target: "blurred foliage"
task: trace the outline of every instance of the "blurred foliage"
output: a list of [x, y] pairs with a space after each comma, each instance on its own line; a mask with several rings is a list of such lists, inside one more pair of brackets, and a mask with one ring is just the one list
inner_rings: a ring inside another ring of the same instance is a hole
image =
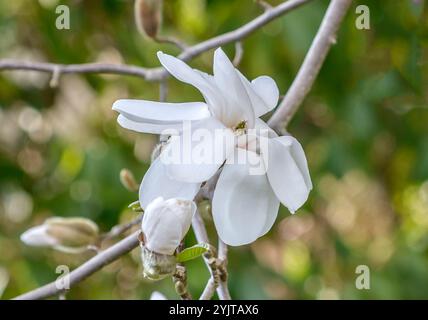
[[[428, 14], [426, 0], [381, 1], [356, 0], [340, 31], [337, 44], [331, 51], [313, 89], [288, 130], [301, 141], [306, 151], [315, 188], [307, 204], [293, 217], [282, 207], [274, 229], [251, 246], [231, 248], [229, 265], [231, 294], [236, 298], [309, 299], [428, 298], [428, 110], [427, 106]], [[137, 78], [114, 75], [68, 75], [61, 77], [58, 88], [49, 88], [49, 75], [33, 72], [1, 72], [0, 78], [0, 297], [6, 299], [56, 279], [56, 265], [64, 264], [74, 268], [91, 256], [68, 255], [50, 250], [25, 247], [19, 240], [19, 234], [50, 216], [78, 216], [94, 219], [105, 232], [116, 223], [130, 221], [136, 215], [126, 207], [138, 197], [120, 186], [119, 171], [128, 167], [139, 180], [148, 168], [151, 150], [156, 143], [156, 136], [132, 133], [119, 127], [111, 107], [113, 101], [119, 98], [158, 99], [158, 86]], [[141, 37], [133, 23], [133, 0], [71, 1], [47, 0], [0, 0], [0, 57], [64, 63], [103, 62], [158, 66], [155, 53], [160, 50], [176, 55], [179, 51], [171, 45], [155, 43]], [[244, 41], [244, 56], [240, 68], [250, 79], [262, 74], [273, 76], [284, 94], [291, 83], [317, 30], [328, 1], [317, 0], [269, 24]], [[165, 0], [162, 34], [177, 36], [189, 43], [195, 43], [238, 27], [262, 12], [252, 0]], [[142, 279], [137, 249], [72, 289], [67, 297], [77, 299], [146, 299], [153, 290], [158, 290], [176, 299], [171, 280], [150, 283]], [[203, 290], [208, 274], [201, 259], [188, 262], [190, 290], [196, 295]], [[195, 89], [170, 78], [169, 101], [193, 101], [201, 98]], [[55, 7], [60, 4], [69, 5], [71, 15], [71, 30], [55, 29]], [[355, 286], [357, 265], [369, 265], [371, 280], [370, 290], [358, 290]], [[370, 7], [370, 30], [357, 30], [355, 7], [364, 3]], [[211, 73], [212, 52], [208, 52], [190, 63]], [[234, 49], [232, 43], [224, 48], [231, 57]], [[189, 233], [188, 245], [195, 244], [193, 234]], [[207, 220], [211, 233], [213, 227], [208, 215]]]

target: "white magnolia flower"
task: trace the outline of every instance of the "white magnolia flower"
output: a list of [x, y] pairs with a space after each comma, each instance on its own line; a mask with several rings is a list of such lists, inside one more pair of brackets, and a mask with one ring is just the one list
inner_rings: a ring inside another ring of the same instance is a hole
[[[192, 200], [200, 188], [201, 183], [212, 177], [224, 163], [214, 194], [212, 206], [214, 222], [221, 239], [229, 245], [242, 245], [252, 242], [269, 231], [277, 216], [280, 201], [293, 213], [306, 201], [312, 185], [304, 152], [298, 141], [290, 136], [278, 137], [259, 117], [273, 109], [278, 102], [279, 92], [274, 80], [266, 76], [260, 76], [250, 82], [235, 68], [220, 47], [214, 54], [213, 76], [191, 68], [181, 60], [159, 52], [158, 57], [163, 66], [179, 80], [192, 85], [200, 91], [206, 102], [176, 103], [165, 103], [140, 100], [119, 100], [114, 103], [113, 109], [119, 112], [118, 122], [121, 126], [135, 131], [160, 134], [172, 129], [176, 130], [166, 148], [152, 164], [145, 176], [140, 187], [140, 203], [144, 209], [155, 197], [162, 196], [166, 198], [178, 197]], [[214, 133], [212, 136], [202, 140], [190, 138], [200, 127]], [[197, 152], [202, 148], [213, 152], [203, 152], [197, 158], [191, 157], [185, 161], [170, 161], [170, 159], [181, 159], [189, 153]], [[251, 167], [255, 164], [264, 169], [265, 174], [251, 174]], [[246, 159], [245, 163], [236, 163], [235, 158]], [[188, 121], [191, 125], [183, 127], [183, 121]], [[265, 145], [261, 145], [261, 138], [265, 138]], [[254, 133], [254, 128], [265, 134]], [[216, 159], [221, 161], [212, 161], [213, 154]], [[190, 145], [189, 150], [182, 146]]]
[[165, 200], [159, 196], [148, 205], [144, 213], [141, 226], [144, 237], [144, 246], [149, 250], [158, 254], [169, 255], [173, 255], [182, 240], [190, 228], [193, 216], [196, 210], [196, 205], [192, 200], [176, 199], [176, 198]]

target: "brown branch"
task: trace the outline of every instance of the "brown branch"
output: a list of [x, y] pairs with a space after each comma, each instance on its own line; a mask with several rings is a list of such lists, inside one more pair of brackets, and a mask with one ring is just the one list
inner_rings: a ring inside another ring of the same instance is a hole
[[[160, 67], [154, 68], [147, 68], [129, 65], [108, 64], [100, 63], [74, 64], [68, 65], [40, 62], [33, 62], [10, 59], [0, 60], [0, 70], [25, 70], [49, 73], [54, 75], [54, 79], [50, 84], [56, 85], [61, 74], [80, 73], [95, 73], [118, 74], [140, 77], [148, 81], [159, 81], [165, 78], [169, 75], [164, 68]], [[223, 45], [241, 40], [275, 19], [312, 0], [290, 0], [281, 4], [266, 11], [253, 20], [242, 26], [234, 30], [186, 48], [178, 57], [185, 61], [189, 60], [211, 49], [219, 47]]]
[[353, 0], [332, 0], [328, 8], [317, 33], [299, 71], [286, 95], [268, 122], [269, 126], [279, 132], [286, 127], [310, 90], [319, 72], [332, 45], [336, 43], [336, 35], [340, 25], [352, 1]]
[[[138, 231], [98, 254], [68, 274], [70, 287], [82, 281], [108, 264], [114, 261], [123, 255], [129, 252], [133, 249], [137, 247], [139, 243], [138, 238], [139, 231]], [[37, 300], [47, 298], [59, 294], [65, 290], [61, 288], [59, 289], [56, 285], [55, 281], [14, 298], [18, 300]]]

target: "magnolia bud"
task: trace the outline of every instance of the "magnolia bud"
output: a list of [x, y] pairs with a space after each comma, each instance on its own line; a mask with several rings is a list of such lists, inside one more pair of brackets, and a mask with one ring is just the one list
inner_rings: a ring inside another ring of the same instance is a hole
[[66, 218], [54, 217], [48, 219], [41, 225], [29, 229], [21, 235], [21, 240], [26, 244], [32, 246], [36, 246], [51, 247], [58, 250], [68, 252], [80, 249], [92, 244], [97, 240], [98, 234], [98, 227], [95, 223], [88, 219], [76, 217], [77, 218]]
[[132, 192], [135, 192], [139, 190], [139, 186], [134, 177], [134, 176], [130, 170], [126, 169], [122, 169], [120, 172], [120, 180], [123, 186], [128, 190]]
[[141, 227], [144, 237], [144, 246], [151, 251], [160, 254], [169, 255], [173, 255], [182, 240], [190, 228], [193, 216], [196, 210], [196, 205], [193, 201], [175, 198], [166, 200], [159, 196], [149, 204], [146, 209], [143, 218]]
[[141, 245], [142, 249], [143, 276], [151, 280], [159, 280], [174, 273], [176, 268], [176, 259], [174, 254], [190, 227], [193, 216], [196, 210], [196, 205], [193, 201], [178, 199], [170, 199], [165, 201], [162, 197], [158, 197], [147, 206], [144, 214], [141, 227], [143, 236]]
[[141, 34], [146, 35], [151, 38], [155, 38], [157, 35], [160, 27], [162, 16], [162, 0], [135, 0], [135, 21], [138, 29]]

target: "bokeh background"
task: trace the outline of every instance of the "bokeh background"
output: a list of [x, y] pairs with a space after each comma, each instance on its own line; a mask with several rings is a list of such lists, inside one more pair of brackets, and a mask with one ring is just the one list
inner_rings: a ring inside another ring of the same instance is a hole
[[[288, 129], [304, 145], [315, 187], [306, 205], [293, 217], [282, 207], [274, 228], [265, 236], [250, 246], [231, 248], [229, 256], [230, 288], [233, 298], [290, 299], [395, 299], [428, 298], [428, 110], [427, 106], [428, 18], [427, 4], [422, 0], [355, 1], [340, 31], [337, 45], [332, 49], [309, 96]], [[135, 77], [104, 75], [68, 75], [61, 77], [58, 88], [49, 87], [49, 76], [40, 72], [0, 72], [0, 298], [7, 299], [56, 279], [55, 267], [63, 263], [73, 269], [92, 255], [69, 255], [51, 250], [27, 247], [20, 242], [19, 235], [25, 230], [51, 216], [80, 216], [93, 219], [104, 232], [117, 223], [129, 221], [136, 216], [126, 206], [138, 196], [124, 189], [119, 180], [120, 169], [129, 168], [139, 180], [148, 168], [151, 151], [158, 137], [124, 130], [116, 124], [116, 115], [111, 109], [112, 102], [119, 98], [158, 99], [158, 86]], [[0, 57], [64, 63], [104, 62], [159, 66], [155, 53], [159, 50], [178, 55], [178, 50], [172, 45], [156, 43], [139, 35], [133, 20], [133, 0], [70, 1], [48, 0], [0, 0]], [[283, 94], [290, 85], [318, 28], [328, 1], [316, 0], [262, 28], [244, 41], [244, 55], [240, 68], [250, 78], [265, 74], [273, 76]], [[263, 11], [250, 0], [166, 0], [162, 34], [177, 36], [191, 44], [233, 29], [250, 20]], [[72, 289], [66, 296], [71, 299], [147, 299], [153, 290], [160, 291], [170, 298], [177, 298], [170, 280], [153, 283], [145, 281], [140, 274], [139, 250], [137, 249]], [[189, 289], [196, 296], [203, 290], [209, 273], [200, 259], [188, 263]], [[170, 78], [168, 101], [193, 101], [202, 98], [194, 88]], [[60, 4], [69, 5], [71, 15], [71, 30], [55, 29], [55, 7]], [[355, 8], [360, 3], [370, 7], [370, 30], [357, 30]], [[355, 286], [357, 265], [367, 265], [370, 269], [370, 290], [358, 290]], [[211, 73], [212, 50], [192, 61], [191, 65]], [[224, 49], [232, 58], [235, 46], [227, 45]], [[190, 246], [195, 241], [191, 231], [186, 241]], [[208, 213], [205, 217], [211, 233], [213, 227]]]

